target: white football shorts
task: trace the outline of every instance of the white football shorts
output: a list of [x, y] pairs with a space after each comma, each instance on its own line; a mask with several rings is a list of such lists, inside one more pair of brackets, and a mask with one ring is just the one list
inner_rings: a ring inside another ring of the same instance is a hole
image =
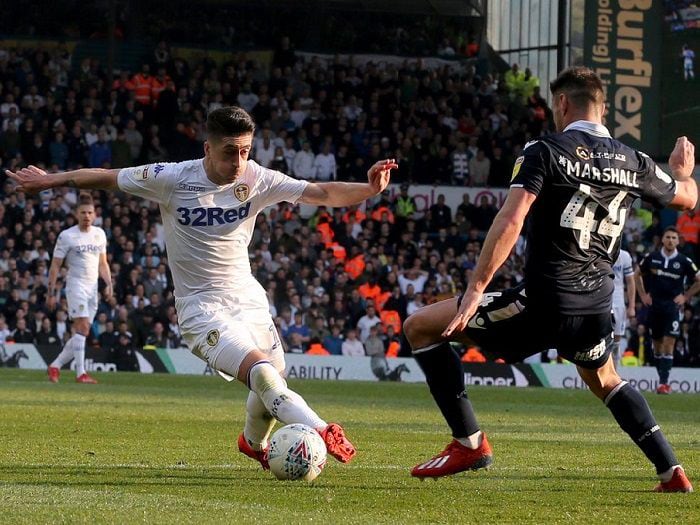
[[221, 371], [233, 377], [237, 377], [240, 366], [249, 352], [256, 350], [267, 355], [269, 361], [278, 371], [283, 372], [285, 367], [283, 347], [270, 314], [267, 298], [261, 286], [256, 282], [258, 289], [247, 289], [245, 294], [239, 292], [231, 293], [214, 298], [210, 294], [206, 297], [194, 296], [176, 299], [176, 307], [182, 335], [191, 352], [207, 362], [213, 369]]
[[87, 286], [67, 283], [65, 292], [68, 306], [68, 312], [70, 319], [86, 317], [91, 324], [96, 314], [98, 306], [98, 289], [96, 284], [93, 286]]
[[627, 310], [624, 304], [624, 302], [622, 303], [613, 302], [613, 308], [612, 308], [614, 323], [613, 333], [617, 336], [624, 336], [627, 326]]

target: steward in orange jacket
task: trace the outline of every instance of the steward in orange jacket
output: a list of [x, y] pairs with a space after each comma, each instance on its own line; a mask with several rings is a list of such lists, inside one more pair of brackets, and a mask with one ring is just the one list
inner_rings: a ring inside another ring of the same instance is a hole
[[371, 278], [366, 282], [357, 288], [361, 296], [366, 300], [370, 299], [376, 303], [376, 300], [381, 293], [382, 293], [381, 289], [374, 278]]
[[462, 357], [462, 362], [486, 362], [486, 359], [482, 353], [475, 347], [469, 347], [466, 353]]
[[359, 254], [354, 257], [346, 262], [344, 269], [349, 276], [352, 280], [356, 280], [364, 271], [365, 267], [364, 254]]
[[320, 342], [314, 342], [310, 344], [306, 354], [311, 355], [321, 355], [326, 356], [331, 354], [324, 348]]

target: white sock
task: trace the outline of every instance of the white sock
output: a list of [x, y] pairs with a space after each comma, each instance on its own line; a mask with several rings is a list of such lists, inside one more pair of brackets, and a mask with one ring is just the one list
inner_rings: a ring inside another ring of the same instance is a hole
[[301, 423], [318, 430], [325, 428], [328, 424], [318, 416], [308, 405], [302, 397], [288, 388], [286, 382], [269, 362], [263, 361], [253, 365], [248, 374], [249, 378], [249, 388], [259, 396], [267, 410], [271, 415], [284, 424]]
[[74, 344], [73, 338], [70, 338], [64, 345], [61, 351], [55, 359], [49, 366], [54, 367], [60, 369], [64, 365], [72, 360], [74, 356], [73, 348]]
[[243, 433], [244, 437], [253, 450], [264, 450], [267, 446], [270, 433], [275, 424], [275, 420], [265, 407], [259, 396], [254, 392], [250, 390], [246, 405], [246, 418]]
[[667, 482], [671, 480], [672, 477], [674, 472], [676, 468], [681, 468], [681, 465], [675, 465], [666, 471], [657, 475], [661, 482]]
[[79, 377], [85, 373], [85, 344], [86, 338], [81, 334], [75, 333], [71, 339], [74, 341], [73, 346], [73, 350], [75, 361], [76, 373], [78, 377]]
[[476, 449], [481, 446], [483, 433], [479, 430], [465, 438], [457, 438], [457, 441], [461, 444], [471, 449]]

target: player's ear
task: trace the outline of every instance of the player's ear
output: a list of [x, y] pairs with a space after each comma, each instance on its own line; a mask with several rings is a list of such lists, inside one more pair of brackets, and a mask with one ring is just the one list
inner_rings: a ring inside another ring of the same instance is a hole
[[570, 106], [568, 97], [565, 92], [560, 92], [558, 96], [559, 98], [559, 105], [561, 112], [562, 115], [566, 115]]
[[211, 147], [208, 140], [205, 140], [203, 145], [204, 151], [205, 156], [209, 156], [210, 149]]
[[601, 104], [601, 110], [600, 108], [601, 114], [601, 121], [605, 126], [608, 114], [608, 105], [603, 101]]

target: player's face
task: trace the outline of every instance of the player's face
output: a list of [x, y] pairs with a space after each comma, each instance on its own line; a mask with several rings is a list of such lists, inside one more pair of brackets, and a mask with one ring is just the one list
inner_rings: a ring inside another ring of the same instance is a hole
[[679, 238], [677, 233], [670, 231], [663, 234], [662, 243], [665, 249], [669, 252], [675, 250], [679, 243]]
[[248, 133], [242, 135], [219, 138], [205, 142], [205, 153], [209, 158], [212, 166], [215, 172], [222, 184], [231, 183], [244, 173], [246, 169], [249, 154], [251, 150], [253, 137], [252, 133]]
[[84, 229], [89, 228], [93, 223], [95, 219], [95, 211], [93, 205], [81, 205], [78, 209], [78, 216], [79, 228]]

